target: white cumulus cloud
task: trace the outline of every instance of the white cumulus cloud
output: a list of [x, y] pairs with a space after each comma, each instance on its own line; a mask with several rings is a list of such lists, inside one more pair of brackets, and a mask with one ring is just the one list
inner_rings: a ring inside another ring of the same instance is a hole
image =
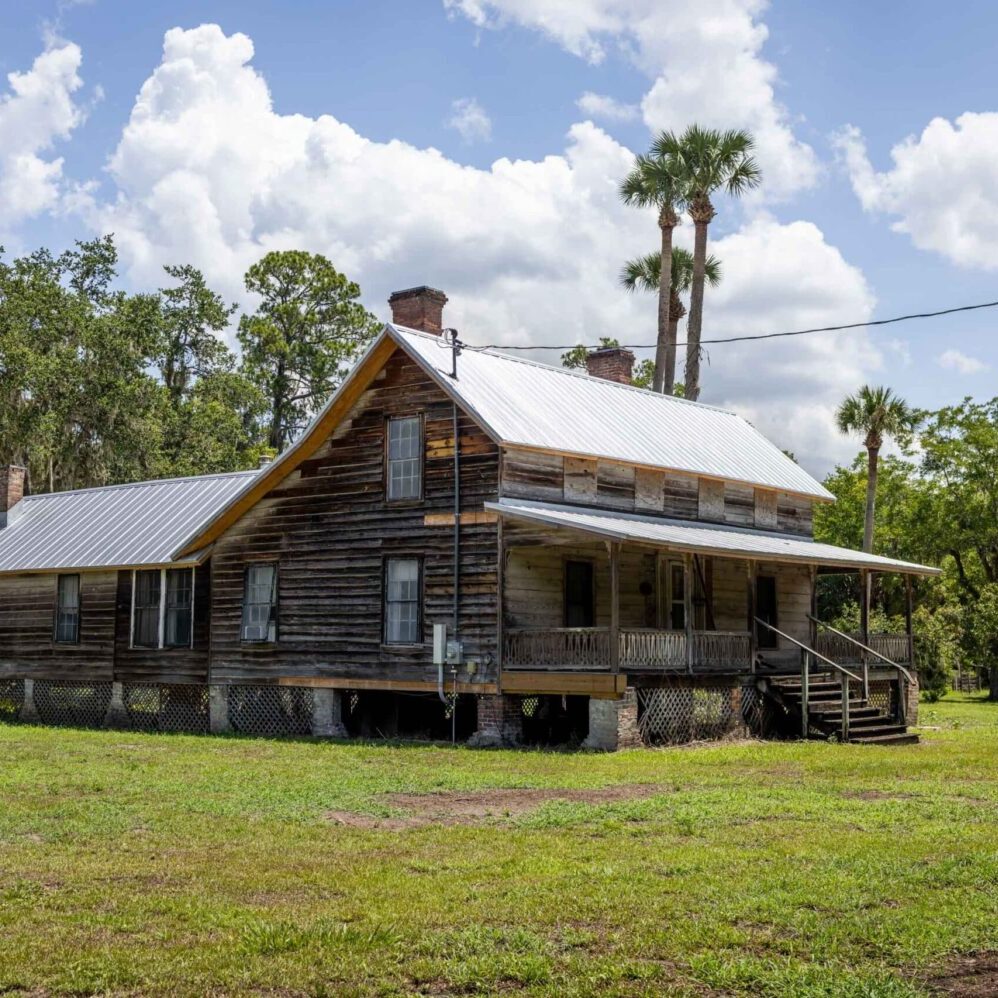
[[974, 357], [967, 355], [956, 349], [947, 349], [937, 357], [937, 363], [943, 368], [954, 370], [963, 375], [972, 375], [988, 370], [989, 365]]
[[492, 124], [491, 119], [485, 110], [475, 98], [461, 98], [452, 102], [452, 114], [447, 122], [447, 126], [457, 131], [466, 143], [472, 143], [478, 141], [489, 141], [492, 136]]
[[919, 136], [909, 136], [891, 149], [892, 167], [878, 172], [871, 163], [864, 138], [858, 129], [849, 125], [836, 136], [836, 144], [850, 176], [852, 187], [865, 210], [894, 216], [893, 229], [908, 234], [917, 247], [937, 252], [960, 266], [998, 270], [998, 112], [963, 113], [952, 122], [942, 117], [931, 120]]
[[760, 18], [766, 7], [764, 0], [714, 0], [707, 6], [674, 0], [442, 0], [447, 11], [465, 16], [480, 29], [498, 29], [511, 22], [543, 33], [570, 52], [597, 65], [613, 50], [624, 54], [653, 80], [640, 105], [648, 128], [680, 130], [692, 122], [719, 128], [743, 127], [752, 131], [757, 143], [757, 156], [764, 173], [763, 197], [781, 198], [814, 185], [821, 169], [813, 149], [795, 136], [790, 113], [777, 96], [778, 74], [775, 66], [761, 55], [769, 31]]
[[577, 107], [585, 114], [593, 118], [611, 121], [631, 121], [638, 118], [640, 111], [636, 105], [621, 102], [609, 96], [587, 91], [580, 96], [576, 102]]
[[[616, 194], [620, 179], [633, 163], [633, 153], [590, 122], [571, 126], [563, 150], [537, 161], [499, 158], [487, 170], [462, 165], [433, 150], [398, 141], [374, 142], [328, 114], [317, 118], [275, 112], [266, 82], [253, 67], [251, 39], [208, 25], [166, 33], [162, 60], [142, 86], [107, 170], [117, 193], [109, 200], [92, 199], [85, 209], [94, 231], [114, 231], [130, 277], [138, 287], [158, 286], [163, 263], [192, 262], [231, 300], [244, 300], [241, 275], [267, 249], [297, 247], [323, 253], [361, 285], [370, 308], [386, 317], [385, 299], [393, 289], [427, 283], [448, 293], [447, 319], [472, 343], [534, 343], [552, 346], [614, 336], [628, 342], [652, 342], [655, 334], [655, 298], [624, 293], [616, 282], [622, 262], [657, 245], [654, 214], [624, 207]], [[882, 361], [862, 332], [710, 348], [704, 372], [704, 401], [735, 407], [818, 472], [855, 449], [834, 433], [831, 412], [843, 394], [859, 386]], [[866, 319], [873, 301], [862, 275], [808, 222], [781, 223], [759, 217], [710, 246], [723, 262], [723, 284], [706, 296], [705, 337], [771, 331]], [[676, 239], [689, 245], [691, 232], [681, 229]]]
[[57, 206], [63, 183], [63, 159], [50, 154], [57, 140], [66, 140], [85, 115], [74, 99], [74, 94], [83, 84], [78, 72], [82, 57], [80, 48], [73, 43], [56, 42], [37, 57], [28, 71], [8, 73], [9, 90], [0, 95], [0, 231], [12, 231], [16, 224]]

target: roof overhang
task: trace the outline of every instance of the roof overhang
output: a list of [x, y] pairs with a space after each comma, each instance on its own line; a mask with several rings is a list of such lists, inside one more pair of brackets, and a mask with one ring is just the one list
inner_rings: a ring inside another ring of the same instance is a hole
[[505, 518], [543, 524], [584, 534], [598, 539], [623, 541], [684, 552], [806, 565], [845, 571], [869, 570], [931, 576], [941, 574], [938, 568], [881, 557], [785, 534], [692, 521], [686, 521], [523, 500], [504, 499], [484, 505]]

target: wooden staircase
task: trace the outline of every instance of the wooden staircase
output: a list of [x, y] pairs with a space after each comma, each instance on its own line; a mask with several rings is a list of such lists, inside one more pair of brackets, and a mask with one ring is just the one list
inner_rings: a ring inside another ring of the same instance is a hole
[[[845, 705], [848, 723], [846, 740], [851, 743], [890, 745], [913, 744], [919, 742], [919, 737], [887, 712], [870, 705], [866, 699], [850, 691]], [[809, 737], [842, 738], [843, 726], [843, 687], [839, 677], [830, 673], [811, 673], [807, 685], [807, 710]], [[764, 693], [781, 705], [802, 726], [802, 681], [800, 677], [770, 677], [759, 680]]]

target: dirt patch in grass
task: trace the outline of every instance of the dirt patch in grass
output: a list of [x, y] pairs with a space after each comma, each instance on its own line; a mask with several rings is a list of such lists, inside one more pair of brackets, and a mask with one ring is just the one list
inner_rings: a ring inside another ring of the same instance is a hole
[[941, 972], [928, 979], [927, 984], [930, 990], [936, 994], [959, 996], [963, 998], [992, 998], [998, 994], [998, 952], [987, 952], [961, 956], [951, 960]]
[[381, 799], [390, 807], [406, 811], [404, 815], [381, 817], [340, 810], [327, 812], [326, 818], [338, 825], [360, 828], [404, 829], [433, 825], [449, 825], [472, 824], [518, 817], [533, 812], [545, 804], [558, 801], [589, 804], [604, 804], [641, 799], [671, 791], [659, 785], [618, 785], [590, 790], [576, 789], [524, 788], [442, 792], [424, 794], [406, 793], [385, 794]]
[[872, 790], [854, 791], [849, 791], [843, 792], [842, 796], [851, 799], [870, 801], [899, 801], [917, 799], [919, 795], [911, 793], [901, 792], [888, 792], [870, 789]]

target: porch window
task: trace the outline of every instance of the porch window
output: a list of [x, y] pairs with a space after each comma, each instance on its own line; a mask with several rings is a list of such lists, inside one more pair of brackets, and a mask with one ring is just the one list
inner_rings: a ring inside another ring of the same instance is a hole
[[564, 563], [565, 583], [564, 587], [565, 627], [593, 627], [595, 623], [595, 602], [594, 567], [591, 561], [569, 560]]
[[79, 638], [80, 592], [80, 575], [58, 575], [57, 586], [57, 599], [54, 641], [62, 643], [77, 643]]
[[135, 571], [133, 579], [133, 631], [132, 645], [138, 647], [158, 648], [160, 643], [161, 579], [161, 569]]
[[422, 424], [419, 415], [401, 418], [392, 418], [388, 420], [387, 443], [387, 499], [394, 500], [419, 499], [422, 494]]
[[386, 561], [385, 572], [385, 623], [384, 636], [386, 644], [415, 644], [421, 641], [421, 602], [420, 561], [414, 558], [391, 558]]
[[192, 645], [193, 633], [192, 629], [193, 621], [192, 607], [193, 603], [193, 573], [190, 568], [166, 570], [166, 590], [164, 636], [164, 646], [169, 647], [188, 647]]
[[277, 572], [275, 564], [258, 564], [247, 567], [244, 576], [244, 593], [242, 615], [242, 640], [246, 642], [275, 642], [277, 634]]
[[683, 630], [685, 626], [685, 577], [683, 562], [669, 559], [660, 562], [660, 615], [663, 627], [673, 630]]

